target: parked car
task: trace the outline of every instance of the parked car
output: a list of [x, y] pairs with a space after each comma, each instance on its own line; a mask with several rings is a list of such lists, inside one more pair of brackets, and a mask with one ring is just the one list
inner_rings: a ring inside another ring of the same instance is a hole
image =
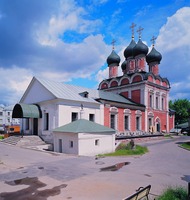
[[190, 135], [190, 127], [185, 127], [187, 128], [182, 128], [181, 131], [181, 133], [186, 135], [186, 133], [189, 137]]
[[170, 130], [170, 133], [180, 134], [182, 129], [180, 128], [174, 128]]

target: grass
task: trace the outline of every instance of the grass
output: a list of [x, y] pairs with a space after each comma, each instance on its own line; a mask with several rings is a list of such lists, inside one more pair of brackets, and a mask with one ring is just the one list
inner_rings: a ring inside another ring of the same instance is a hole
[[187, 200], [187, 195], [188, 197], [187, 190], [185, 188], [181, 187], [178, 187], [174, 188], [170, 187], [168, 188], [159, 196], [157, 200]]
[[180, 146], [188, 150], [190, 150], [190, 142], [186, 142], [180, 145]]
[[143, 146], [138, 145], [134, 145], [136, 146], [132, 149], [130, 143], [127, 144], [121, 143], [118, 147], [115, 152], [101, 155], [98, 156], [123, 156], [138, 155], [142, 155], [148, 152], [148, 148]]
[[174, 138], [170, 135], [172, 134], [165, 134], [164, 137], [167, 138]]
[[4, 139], [4, 136], [2, 135], [0, 135], [0, 140]]

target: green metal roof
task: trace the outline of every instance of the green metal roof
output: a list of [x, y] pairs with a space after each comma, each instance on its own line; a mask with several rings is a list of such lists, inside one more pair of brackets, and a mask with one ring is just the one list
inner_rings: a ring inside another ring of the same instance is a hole
[[20, 104], [16, 104], [13, 109], [12, 117], [15, 118], [41, 118], [42, 116], [41, 111], [39, 107], [39, 106], [31, 104], [27, 105], [29, 104], [18, 103]]
[[58, 132], [75, 133], [97, 133], [112, 134], [116, 131], [115, 130], [102, 125], [96, 123], [88, 120], [82, 119], [78, 119], [80, 120], [75, 121], [60, 127], [54, 129], [53, 132]]

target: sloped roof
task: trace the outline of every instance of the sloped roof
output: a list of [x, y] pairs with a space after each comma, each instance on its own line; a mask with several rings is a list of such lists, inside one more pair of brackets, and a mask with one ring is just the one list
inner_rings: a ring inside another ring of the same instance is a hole
[[96, 133], [111, 134], [115, 133], [115, 130], [102, 125], [96, 123], [88, 120], [83, 119], [79, 119], [79, 120], [71, 122], [71, 123], [65, 125], [54, 129], [53, 132], [57, 132], [74, 133], [92, 133], [96, 134]]
[[[69, 100], [71, 100], [84, 102], [88, 102], [99, 103], [95, 100], [100, 99], [122, 103], [134, 105], [140, 105], [120, 95], [113, 93], [95, 89], [91, 89], [79, 86], [67, 84], [59, 82], [51, 81], [52, 80], [47, 80], [35, 77], [36, 81], [37, 80], [48, 90], [57, 98]], [[87, 98], [80, 94], [85, 92], [88, 92], [89, 94]]]

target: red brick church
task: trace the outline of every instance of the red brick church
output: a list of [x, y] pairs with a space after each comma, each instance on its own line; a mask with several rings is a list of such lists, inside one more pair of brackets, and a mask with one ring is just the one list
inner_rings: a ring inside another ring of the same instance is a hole
[[[137, 43], [134, 38], [134, 26], [132, 26], [132, 39], [130, 43], [124, 51], [124, 62], [120, 65], [121, 60], [115, 51], [113, 44], [113, 49], [107, 60], [109, 71], [109, 78], [101, 82], [98, 89], [103, 91], [116, 93], [128, 99], [132, 103], [128, 105], [119, 103], [117, 101], [113, 102], [104, 102], [105, 107], [104, 110], [104, 125], [116, 129], [119, 133], [134, 134], [145, 132], [150, 132], [154, 133], [159, 132], [167, 132], [174, 127], [174, 114], [170, 112], [168, 103], [169, 99], [170, 84], [167, 78], [162, 77], [159, 73], [159, 66], [162, 56], [156, 49], [154, 43], [156, 38], [152, 37], [153, 44], [150, 53], [147, 45], [142, 42], [141, 35], [142, 27], [137, 32], [140, 34]], [[121, 67], [123, 75], [118, 77], [118, 67]]]

